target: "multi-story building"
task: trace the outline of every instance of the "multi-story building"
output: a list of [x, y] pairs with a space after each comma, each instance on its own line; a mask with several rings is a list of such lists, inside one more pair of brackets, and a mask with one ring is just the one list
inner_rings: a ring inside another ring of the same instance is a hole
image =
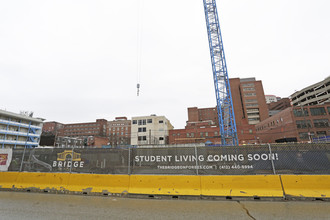
[[[40, 139], [40, 145], [43, 146], [66, 146], [70, 147], [71, 146], [67, 144], [70, 138], [62, 139], [64, 140], [63, 142], [60, 138], [58, 142], [57, 139], [57, 134], [64, 128], [64, 124], [58, 122], [52, 121], [50, 122], [44, 122], [42, 132]], [[54, 143], [59, 142], [56, 144]]]
[[38, 147], [42, 131], [43, 123], [43, 119], [38, 118], [34, 118], [30, 115], [18, 114], [2, 110], [0, 110], [0, 147], [3, 148], [29, 147]]
[[198, 143], [221, 144], [221, 138], [219, 132], [217, 109], [215, 107], [211, 108], [205, 108], [190, 107], [188, 110], [188, 120], [184, 129], [178, 129], [170, 130], [169, 135], [169, 144], [177, 144]]
[[58, 122], [52, 121], [50, 122], [44, 122], [42, 132], [44, 134], [52, 134], [56, 135], [58, 131], [64, 128], [64, 124]]
[[108, 121], [108, 126], [107, 135], [109, 138], [109, 143], [111, 146], [130, 145], [131, 143], [131, 120], [128, 120], [127, 117], [116, 117], [115, 120], [111, 121]]
[[322, 81], [307, 87], [301, 90], [296, 92], [289, 97], [291, 97], [292, 105], [295, 106], [299, 106], [314, 105], [323, 104], [330, 101], [330, 77], [327, 77], [326, 79]]
[[263, 143], [284, 142], [298, 141], [299, 142], [308, 142], [317, 137], [322, 137], [326, 136], [330, 134], [329, 128], [330, 112], [330, 103], [312, 106], [303, 106], [290, 107], [267, 119], [261, 122], [256, 125], [257, 135], [258, 140]]
[[230, 83], [232, 96], [237, 130], [238, 137], [240, 144], [257, 143], [255, 125], [269, 117], [269, 115], [264, 93], [262, 82], [258, 81], [254, 78], [246, 78], [242, 79], [238, 78], [231, 78]]
[[215, 125], [209, 121], [206, 121], [202, 122], [198, 122], [192, 123], [191, 121], [188, 125], [188, 121], [184, 129], [178, 129], [170, 130], [169, 133], [169, 144], [179, 144], [198, 143], [217, 144], [221, 144], [221, 138], [220, 134], [219, 127]]
[[106, 136], [107, 128], [107, 120], [103, 119], [97, 119], [96, 122], [81, 123], [65, 124], [63, 128], [59, 131], [57, 136], [62, 137], [88, 137], [99, 136], [104, 137]]
[[45, 146], [65, 147], [72, 148], [70, 147], [93, 146], [100, 146], [109, 144], [109, 141], [107, 137], [107, 120], [103, 119], [97, 119], [96, 122], [80, 123], [65, 124], [53, 121], [51, 122], [45, 122], [41, 138], [40, 145]]
[[188, 118], [187, 125], [192, 124], [199, 122], [203, 122], [207, 121], [214, 125], [218, 126], [219, 125], [218, 118], [217, 110], [215, 107], [211, 108], [203, 108], [192, 107], [188, 108]]
[[169, 129], [170, 130], [174, 129], [170, 122], [165, 116], [160, 116], [153, 115], [149, 116], [132, 117], [131, 128], [131, 145], [159, 145], [168, 144]]

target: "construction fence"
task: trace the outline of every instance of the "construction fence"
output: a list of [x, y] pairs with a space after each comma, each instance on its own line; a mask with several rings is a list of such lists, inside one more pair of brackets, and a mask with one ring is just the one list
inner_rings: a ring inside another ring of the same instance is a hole
[[0, 149], [0, 171], [23, 172], [50, 172], [73, 173], [108, 174], [157, 175], [253, 175], [286, 174], [330, 174], [330, 144], [326, 143], [320, 143], [316, 144], [272, 144], [230, 147], [220, 146], [203, 146], [193, 145], [182, 147], [172, 147], [166, 146], [147, 148], [136, 148], [131, 147], [116, 149], [110, 148], [106, 149], [98, 148], [55, 148], [13, 149]]

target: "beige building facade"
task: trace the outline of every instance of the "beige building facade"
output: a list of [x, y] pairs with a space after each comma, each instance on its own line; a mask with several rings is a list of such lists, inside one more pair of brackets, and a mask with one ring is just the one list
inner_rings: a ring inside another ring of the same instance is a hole
[[131, 126], [131, 145], [159, 145], [168, 144], [169, 130], [173, 130], [173, 127], [169, 120], [164, 116], [149, 115], [151, 116], [132, 117]]

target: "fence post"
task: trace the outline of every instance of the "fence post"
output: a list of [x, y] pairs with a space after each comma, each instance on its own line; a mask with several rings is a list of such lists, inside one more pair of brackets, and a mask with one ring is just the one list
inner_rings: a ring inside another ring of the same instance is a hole
[[73, 163], [72, 165], [74, 152], [74, 147], [72, 147], [72, 151], [71, 160], [70, 171], [69, 171], [71, 175], [72, 169]]
[[19, 172], [23, 171], [22, 170], [24, 160], [26, 148], [26, 147], [25, 145], [22, 157], [22, 159]]
[[271, 162], [274, 176], [275, 174], [276, 176], [276, 170], [275, 169], [273, 157], [270, 144], [268, 143], [269, 150], [270, 154]]
[[129, 145], [128, 150], [128, 175], [132, 174], [131, 173], [131, 168], [130, 170], [131, 166], [130, 168], [131, 165], [130, 162], [131, 152], [131, 148]]
[[196, 175], [199, 175], [199, 173], [198, 170], [199, 172], [198, 165], [198, 158], [197, 151], [197, 147], [195, 144], [195, 150], [196, 164]]

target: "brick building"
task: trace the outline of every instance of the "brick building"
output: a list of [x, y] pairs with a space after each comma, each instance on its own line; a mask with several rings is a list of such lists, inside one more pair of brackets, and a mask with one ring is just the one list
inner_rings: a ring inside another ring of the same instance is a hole
[[192, 107], [188, 108], [188, 118], [187, 125], [192, 124], [199, 122], [203, 122], [208, 121], [213, 125], [219, 126], [218, 125], [218, 117], [217, 110], [215, 107], [209, 108], [203, 108]]
[[[230, 82], [235, 118], [239, 144], [253, 144], [258, 142], [256, 134], [255, 124], [269, 117], [269, 114], [263, 89], [262, 82], [258, 81], [254, 78], [246, 78], [242, 79], [238, 78], [231, 78]], [[170, 144], [196, 143], [209, 142], [216, 144], [220, 144], [221, 140], [219, 132], [219, 125], [217, 111], [216, 107], [210, 108], [201, 108], [193, 107], [188, 109], [188, 120], [185, 129], [177, 129], [170, 131]], [[206, 134], [208, 135], [206, 139]]]
[[177, 144], [198, 143], [204, 143], [221, 144], [221, 140], [219, 132], [218, 119], [217, 110], [215, 107], [211, 108], [202, 108], [192, 107], [187, 109], [188, 115], [188, 120], [184, 129], [175, 129], [169, 131], [169, 144]]
[[291, 107], [291, 103], [289, 98], [284, 98], [276, 102], [274, 102], [267, 104], [269, 112], [269, 117], [270, 117], [289, 107]]
[[269, 110], [283, 110], [289, 107], [291, 107], [290, 99], [288, 98], [282, 98], [282, 99], [276, 102], [274, 102], [267, 104]]
[[262, 83], [259, 79], [258, 81], [254, 78], [231, 78], [230, 81], [231, 90], [233, 102], [237, 131], [239, 142], [240, 144], [255, 143], [257, 142], [256, 132], [255, 128], [255, 124], [268, 118], [269, 116], [268, 110], [263, 89]]
[[54, 135], [60, 130], [64, 128], [64, 124], [58, 122], [52, 121], [50, 122], [44, 122], [43, 128], [42, 131], [43, 134], [54, 134]]
[[329, 128], [330, 112], [330, 104], [328, 104], [300, 107], [290, 107], [267, 119], [261, 122], [256, 125], [257, 135], [257, 139], [262, 143], [285, 142], [297, 141], [300, 142], [307, 142], [311, 141], [315, 137], [322, 137], [326, 136], [330, 134]]
[[96, 122], [80, 123], [65, 124], [63, 128], [58, 132], [58, 136], [73, 137], [82, 137], [97, 136], [106, 137], [107, 120], [103, 119], [97, 119]]
[[191, 123], [188, 125], [183, 129], [178, 129], [170, 130], [169, 133], [169, 144], [177, 144], [198, 143], [199, 143], [221, 144], [221, 138], [219, 132], [219, 127], [211, 124], [210, 122], [200, 122], [196, 123]]
[[131, 141], [130, 139], [131, 135], [131, 120], [128, 120], [127, 117], [116, 117], [115, 120], [111, 121], [108, 121], [108, 124], [107, 135], [109, 138], [109, 144], [112, 146], [126, 145], [130, 145]]

